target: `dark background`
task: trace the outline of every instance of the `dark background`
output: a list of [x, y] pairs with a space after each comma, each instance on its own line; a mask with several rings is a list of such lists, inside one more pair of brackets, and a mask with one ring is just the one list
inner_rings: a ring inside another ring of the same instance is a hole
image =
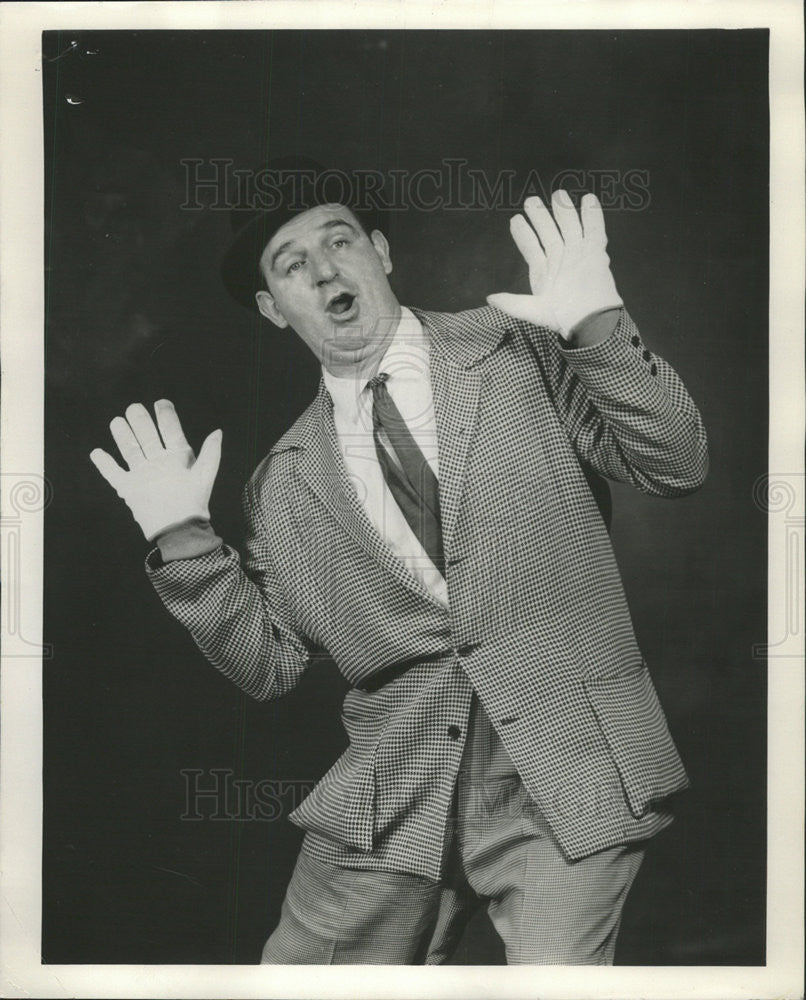
[[[692, 497], [668, 503], [615, 486], [614, 539], [637, 631], [694, 785], [680, 802], [677, 822], [657, 839], [626, 906], [617, 962], [631, 964], [760, 964], [764, 962], [766, 716], [764, 667], [750, 652], [766, 629], [766, 520], [751, 498], [753, 483], [767, 469], [767, 31], [643, 32], [47, 32], [43, 40], [46, 207], [46, 466], [54, 494], [46, 515], [45, 637], [55, 654], [45, 665], [43, 953], [46, 963], [253, 963], [276, 921], [302, 833], [285, 820], [185, 820], [185, 769], [229, 769], [237, 780], [317, 780], [344, 746], [337, 710], [344, 685], [332, 664], [316, 664], [296, 693], [275, 704], [252, 703], [210, 666], [154, 595], [141, 565], [147, 546], [128, 512], [88, 461], [91, 448], [112, 446], [107, 425], [129, 402], [170, 396], [195, 446], [216, 426], [224, 429], [224, 457], [211, 503], [218, 532], [238, 547], [240, 487], [264, 453], [311, 399], [317, 367], [292, 337], [229, 301], [217, 280], [217, 263], [230, 231], [225, 212], [184, 210], [185, 158], [229, 158], [242, 168], [291, 151], [354, 168], [417, 169], [462, 156], [493, 179], [498, 169], [537, 170], [548, 190], [559, 170], [648, 170], [650, 201], [640, 211], [608, 210], [606, 218], [617, 284], [648, 345], [675, 364], [702, 411], [710, 437], [712, 468], [706, 487]], [[400, 212], [392, 223], [393, 283], [402, 302], [450, 311], [479, 304], [492, 290], [525, 289], [523, 267], [501, 211]], [[500, 962], [501, 947], [483, 918], [472, 925], [456, 961]]]

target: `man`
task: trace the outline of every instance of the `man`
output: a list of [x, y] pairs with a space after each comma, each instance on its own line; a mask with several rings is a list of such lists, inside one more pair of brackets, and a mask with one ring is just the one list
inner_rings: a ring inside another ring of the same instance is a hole
[[707, 469], [706, 439], [697, 410], [671, 366], [645, 348], [619, 297], [609, 266], [601, 206], [587, 194], [578, 213], [566, 192], [555, 192], [550, 208], [534, 197], [511, 223], [512, 235], [528, 265], [532, 295], [490, 295], [487, 306], [455, 315], [402, 308], [388, 282], [393, 260], [382, 231], [365, 228], [344, 200], [289, 201], [251, 214], [230, 248], [222, 272], [229, 292], [242, 303], [252, 301], [277, 328], [292, 328], [323, 364], [317, 398], [257, 468], [244, 493], [247, 531], [245, 565], [210, 526], [208, 503], [220, 456], [221, 432], [210, 434], [195, 461], [170, 402], [155, 403], [156, 423], [140, 403], [110, 423], [128, 472], [97, 448], [91, 457], [155, 544], [146, 568], [159, 595], [214, 665], [256, 699], [278, 698], [297, 685], [317, 648], [325, 648], [351, 685], [342, 710], [350, 747], [290, 818], [307, 832], [278, 926], [265, 945], [264, 963], [442, 963], [449, 957], [474, 906], [484, 900], [511, 963], [611, 964], [622, 908], [649, 839], [673, 820], [668, 798], [688, 783], [635, 638], [604, 519], [593, 493], [600, 474], [659, 496], [680, 496], [699, 488]]

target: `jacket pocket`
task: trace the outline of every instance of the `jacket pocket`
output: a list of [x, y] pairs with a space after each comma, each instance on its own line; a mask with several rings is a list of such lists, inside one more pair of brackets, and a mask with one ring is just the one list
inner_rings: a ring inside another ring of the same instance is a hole
[[313, 791], [289, 817], [296, 825], [358, 850], [366, 852], [373, 850], [375, 839], [376, 785], [376, 760], [380, 741], [389, 722], [389, 692], [369, 694], [352, 688], [346, 693], [341, 714], [341, 720], [349, 740], [348, 748], [316, 785]]
[[375, 750], [368, 754], [359, 754], [351, 746], [336, 762], [294, 812], [288, 817], [296, 825], [358, 850], [367, 852], [372, 850], [374, 838], [375, 790]]
[[639, 818], [647, 813], [653, 803], [687, 787], [689, 783], [685, 770], [669, 730], [665, 716], [645, 662], [642, 658], [637, 664], [615, 673], [585, 676], [584, 683], [587, 696], [615, 762], [631, 812]]

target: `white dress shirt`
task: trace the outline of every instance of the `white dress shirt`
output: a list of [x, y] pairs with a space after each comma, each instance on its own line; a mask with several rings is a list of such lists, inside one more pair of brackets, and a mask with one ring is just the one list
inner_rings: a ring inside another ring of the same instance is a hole
[[[429, 557], [391, 494], [376, 456], [372, 419], [373, 397], [366, 377], [336, 377], [323, 368], [324, 381], [333, 401], [335, 428], [347, 470], [359, 498], [371, 521], [387, 544], [411, 572], [440, 603], [448, 605], [447, 587], [444, 578]], [[430, 379], [428, 338], [419, 321], [409, 309], [402, 307], [401, 319], [390, 344], [378, 367], [378, 373], [387, 372], [386, 388], [435, 475], [439, 479], [437, 435]]]

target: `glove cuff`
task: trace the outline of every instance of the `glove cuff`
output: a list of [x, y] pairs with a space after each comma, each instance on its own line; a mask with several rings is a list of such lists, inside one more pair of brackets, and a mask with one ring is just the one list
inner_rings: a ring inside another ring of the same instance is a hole
[[217, 535], [208, 520], [201, 518], [193, 518], [159, 534], [155, 540], [160, 552], [163, 563], [181, 559], [193, 558], [213, 551], [223, 543], [222, 539]]

